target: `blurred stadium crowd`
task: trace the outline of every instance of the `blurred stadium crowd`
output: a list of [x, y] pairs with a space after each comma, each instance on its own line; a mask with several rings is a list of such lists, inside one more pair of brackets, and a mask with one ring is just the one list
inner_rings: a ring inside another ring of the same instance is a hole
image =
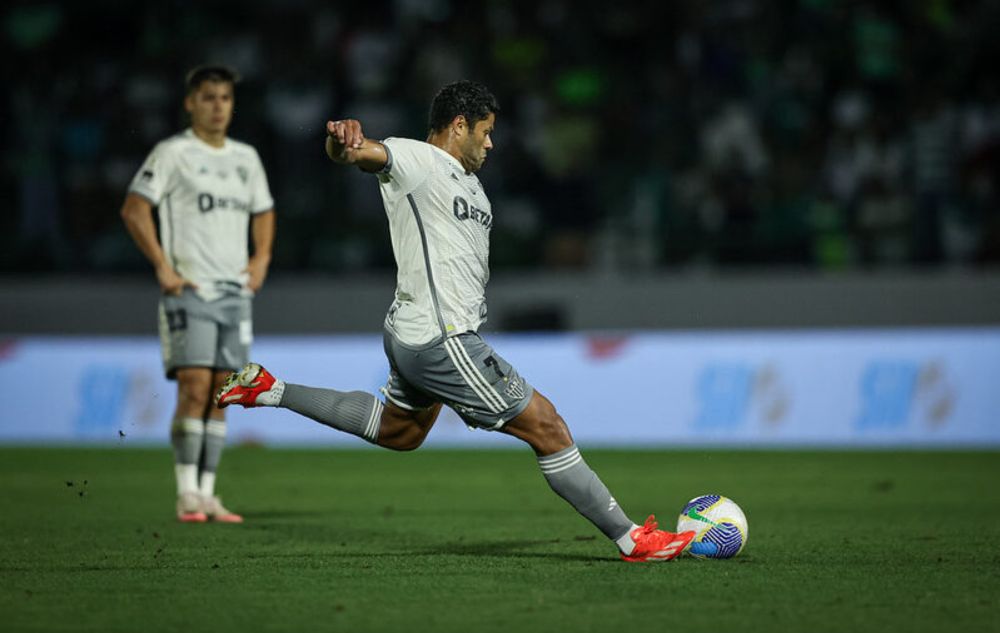
[[979, 266], [1000, 260], [1000, 87], [994, 65], [1000, 57], [1000, 3], [935, 0], [848, 3], [831, 0], [582, 3], [565, 0], [459, 2], [455, 0], [372, 0], [361, 3], [315, 3], [298, 0], [198, 3], [170, 1], [155, 3], [10, 2], [2, 11], [5, 94], [0, 107], [4, 160], [0, 270], [6, 273], [147, 271], [147, 266], [123, 228], [118, 213], [129, 180], [155, 142], [182, 128], [182, 79], [189, 67], [204, 61], [227, 63], [242, 72], [232, 136], [255, 144], [262, 155], [280, 213], [274, 270], [341, 273], [393, 268], [380, 199], [369, 176], [333, 167], [322, 154], [323, 123], [329, 118], [358, 117], [369, 136], [425, 136], [427, 103], [440, 85], [458, 78], [474, 78], [493, 88], [503, 108], [494, 137], [496, 147], [481, 174], [495, 212], [493, 268], [639, 271], [741, 267], [844, 269], [914, 266]]

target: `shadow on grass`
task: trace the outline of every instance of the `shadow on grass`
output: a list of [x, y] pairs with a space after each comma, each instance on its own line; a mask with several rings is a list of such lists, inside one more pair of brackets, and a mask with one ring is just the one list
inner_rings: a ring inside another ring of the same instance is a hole
[[246, 521], [260, 521], [294, 519], [315, 518], [328, 514], [330, 512], [318, 510], [297, 510], [293, 511], [285, 510], [265, 510], [261, 511], [251, 511], [243, 512], [242, 515]]
[[532, 547], [558, 545], [564, 542], [560, 539], [549, 539], [547, 540], [530, 540], [454, 543], [423, 548], [414, 551], [412, 554], [436, 556], [460, 556], [483, 557], [494, 556], [518, 558], [534, 558], [554, 560], [599, 563], [618, 562], [618, 558], [615, 554], [613, 547], [609, 549], [609, 556], [594, 556], [548, 551], [530, 551]]
[[[395, 530], [379, 530], [366, 527], [348, 526], [338, 522], [337, 517], [327, 512], [289, 511], [264, 511], [243, 514], [247, 520], [244, 528], [286, 536], [289, 541], [313, 543], [347, 548], [339, 552], [324, 551], [322, 555], [338, 558], [391, 558], [403, 556], [529, 558], [556, 561], [571, 561], [591, 563], [620, 563], [614, 544], [607, 544], [607, 554], [595, 555], [580, 554], [575, 544], [580, 542], [595, 541], [598, 537], [580, 536], [573, 538], [443, 542], [428, 539], [427, 545], [417, 545], [412, 548], [401, 548], [398, 541], [399, 533]], [[253, 557], [301, 557], [300, 553], [272, 552], [259, 552]], [[298, 522], [293, 519], [316, 519], [328, 515], [330, 520], [321, 522]], [[558, 552], [550, 550], [562, 548], [575, 551]], [[542, 547], [547, 551], [537, 551]]]

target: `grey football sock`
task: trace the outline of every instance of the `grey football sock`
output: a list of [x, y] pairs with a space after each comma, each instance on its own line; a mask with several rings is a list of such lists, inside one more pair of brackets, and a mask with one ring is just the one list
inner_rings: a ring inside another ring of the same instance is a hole
[[207, 498], [214, 496], [216, 474], [224, 446], [227, 427], [224, 420], [206, 419], [205, 424], [205, 431], [204, 444], [198, 476], [199, 480], [199, 489], [202, 496]]
[[610, 539], [617, 540], [627, 533], [634, 524], [624, 513], [606, 487], [585, 462], [575, 444], [554, 454], [538, 458], [538, 462], [544, 476], [553, 490], [567, 501], [581, 514], [590, 521]]
[[355, 435], [373, 443], [377, 441], [383, 404], [371, 394], [359, 391], [343, 392], [331, 389], [322, 389], [286, 383], [283, 395], [278, 406], [289, 409], [333, 428]]
[[175, 417], [172, 423], [171, 430], [171, 438], [174, 451], [175, 464], [197, 465], [201, 457], [204, 437], [204, 423], [201, 419], [186, 417]]
[[220, 420], [209, 419], [205, 421], [205, 430], [204, 445], [201, 463], [201, 470], [213, 473], [217, 471], [221, 456], [225, 443], [226, 431], [227, 427], [225, 422]]

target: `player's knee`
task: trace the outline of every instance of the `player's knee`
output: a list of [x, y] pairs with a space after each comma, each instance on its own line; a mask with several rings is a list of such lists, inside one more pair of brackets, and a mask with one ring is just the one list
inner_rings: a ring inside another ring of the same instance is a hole
[[380, 438], [379, 443], [382, 446], [397, 451], [406, 452], [415, 450], [421, 446], [426, 436], [425, 434], [413, 432], [405, 432], [386, 438]]
[[568, 427], [561, 415], [553, 408], [551, 415], [544, 418], [542, 425], [542, 435], [550, 442], [561, 447], [568, 446], [573, 442]]
[[396, 451], [413, 451], [421, 446], [433, 425], [440, 409], [439, 405], [420, 411], [404, 410], [388, 403], [380, 419], [380, 427], [377, 445]]
[[378, 444], [386, 448], [397, 451], [404, 452], [415, 450], [421, 446], [427, 434], [424, 430], [416, 426], [407, 426], [390, 433], [384, 433], [379, 437]]
[[211, 394], [211, 385], [210, 381], [195, 379], [184, 379], [178, 378], [178, 396], [180, 401], [187, 406], [198, 408], [203, 408], [208, 405]]

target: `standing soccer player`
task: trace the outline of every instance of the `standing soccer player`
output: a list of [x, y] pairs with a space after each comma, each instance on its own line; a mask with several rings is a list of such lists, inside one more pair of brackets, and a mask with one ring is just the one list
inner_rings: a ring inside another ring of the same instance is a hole
[[[239, 78], [233, 70], [219, 66], [201, 66], [188, 73], [184, 103], [192, 127], [157, 144], [132, 181], [121, 213], [130, 234], [155, 271], [162, 293], [159, 308], [159, 326], [166, 376], [177, 381], [177, 402], [171, 430], [177, 487], [176, 515], [181, 522], [243, 522], [242, 516], [225, 509], [215, 491], [216, 473], [226, 439], [224, 412], [212, 405], [212, 394], [222, 385], [229, 372], [243, 366], [248, 360], [252, 334], [251, 299], [263, 284], [270, 262], [275, 226], [274, 204], [261, 161], [253, 146], [226, 137], [234, 109], [234, 87]], [[153, 206], [159, 211], [159, 240], [152, 214]], [[248, 225], [253, 244], [253, 257], [248, 254]]]
[[215, 398], [220, 406], [280, 406], [392, 450], [412, 450], [420, 446], [433, 425], [443, 403], [454, 409], [472, 427], [509, 434], [531, 445], [548, 485], [617, 545], [625, 561], [669, 560], [683, 553], [695, 532], [676, 534], [658, 530], [652, 515], [641, 528], [630, 520], [580, 454], [566, 425], [550, 401], [532, 387], [476, 333], [486, 316], [485, 289], [488, 278], [489, 235], [493, 222], [492, 207], [476, 175], [493, 146], [491, 137], [499, 108], [495, 97], [482, 85], [465, 80], [445, 86], [432, 102], [427, 142], [392, 137], [379, 143], [365, 138], [358, 120], [327, 122], [326, 149], [330, 159], [377, 175], [388, 220], [398, 272], [396, 294], [384, 323], [384, 348], [390, 364], [389, 380], [381, 390], [385, 403], [368, 393], [339, 391], [286, 384], [253, 362], [231, 376]]

